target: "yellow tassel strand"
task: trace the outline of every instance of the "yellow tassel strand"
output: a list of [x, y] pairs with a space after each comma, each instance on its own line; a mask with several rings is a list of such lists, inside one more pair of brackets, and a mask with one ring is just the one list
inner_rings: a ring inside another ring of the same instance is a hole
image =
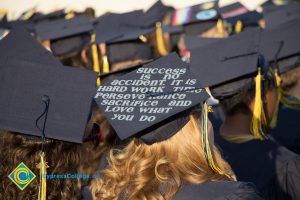
[[256, 139], [262, 140], [267, 139], [267, 137], [263, 131], [263, 127], [264, 125], [266, 126], [267, 125], [266, 118], [264, 111], [262, 99], [261, 88], [261, 83], [262, 77], [261, 73], [261, 69], [259, 66], [257, 75], [255, 78], [255, 83], [256, 87], [255, 92], [255, 98], [253, 115], [252, 120], [252, 132], [255, 140]]
[[65, 19], [70, 19], [75, 17], [75, 12], [74, 11], [70, 11], [65, 15]]
[[106, 45], [103, 43], [99, 45], [99, 47], [102, 57], [103, 67], [102, 65], [103, 69], [103, 73], [108, 73], [110, 71], [109, 66], [108, 58], [106, 54]]
[[272, 117], [270, 124], [270, 128], [275, 128], [277, 124], [278, 115], [280, 103], [282, 96], [281, 83], [281, 79], [278, 73], [278, 69], [275, 69], [274, 72], [276, 80], [277, 92], [277, 98], [275, 110]]
[[218, 19], [217, 24], [217, 28], [218, 32], [222, 34], [223, 38], [224, 36], [224, 25], [222, 19]]
[[156, 24], [156, 38], [158, 51], [161, 56], [164, 56], [168, 54], [168, 51], [166, 47], [164, 42], [163, 33], [162, 29], [161, 24], [162, 23], [158, 22]]
[[235, 25], [235, 32], [238, 33], [242, 32], [243, 26], [243, 25], [242, 21], [238, 20]]
[[[99, 60], [97, 48], [96, 44], [92, 44], [92, 49], [93, 65], [93, 71], [97, 72], [98, 74], [100, 73], [100, 69]], [[91, 42], [94, 43], [96, 36], [95, 34], [92, 34], [91, 38]], [[97, 82], [97, 86], [100, 86], [100, 79], [98, 76]]]
[[40, 155], [40, 163], [37, 164], [37, 168], [41, 169], [40, 170], [40, 183], [39, 187], [38, 200], [46, 200], [46, 188], [47, 188], [46, 184], [46, 180], [47, 168], [50, 168], [45, 160], [45, 156], [44, 152], [41, 152]]
[[[208, 112], [213, 110], [210, 108], [212, 107], [208, 107], [207, 102], [204, 102], [202, 108], [202, 145], [204, 149], [204, 153], [208, 164], [212, 170], [219, 174], [227, 176], [230, 179], [234, 179], [231, 175], [227, 174], [220, 169], [215, 163], [211, 152], [210, 145], [208, 137]], [[192, 120], [194, 120], [193, 117]]]
[[142, 42], [146, 43], [148, 40], [146, 36], [142, 35], [140, 35], [139, 38]]

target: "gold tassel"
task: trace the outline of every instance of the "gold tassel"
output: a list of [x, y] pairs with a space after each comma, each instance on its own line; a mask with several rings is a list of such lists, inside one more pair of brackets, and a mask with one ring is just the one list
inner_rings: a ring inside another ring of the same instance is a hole
[[219, 174], [227, 176], [229, 179], [233, 179], [234, 178], [230, 175], [223, 172], [215, 163], [211, 152], [210, 145], [208, 137], [208, 112], [213, 110], [207, 104], [207, 102], [204, 102], [202, 106], [202, 145], [204, 149], [204, 153], [208, 164], [212, 170]]
[[29, 11], [25, 14], [24, 15], [23, 17], [22, 15], [22, 20], [27, 20], [31, 18], [35, 13], [35, 9], [33, 9]]
[[74, 17], [75, 17], [75, 12], [74, 11], [70, 11], [65, 15], [65, 19], [70, 19]]
[[218, 32], [222, 34], [223, 38], [224, 36], [224, 25], [222, 19], [218, 19], [217, 24], [217, 28]]
[[[97, 48], [96, 44], [92, 44], [92, 49], [93, 65], [93, 71], [98, 72], [96, 73], [100, 74], [100, 70], [99, 61]], [[96, 36], [95, 34], [92, 34], [91, 38], [91, 42], [94, 43]], [[98, 76], [97, 82], [97, 86], [100, 86], [100, 79]]]
[[40, 163], [37, 164], [37, 168], [41, 169], [40, 170], [40, 183], [39, 187], [38, 200], [46, 200], [46, 188], [47, 188], [46, 184], [46, 180], [47, 168], [49, 168], [48, 164], [45, 160], [45, 156], [44, 152], [41, 152], [40, 155]]
[[280, 103], [282, 96], [281, 83], [281, 79], [278, 73], [278, 69], [275, 69], [274, 72], [276, 80], [277, 92], [277, 98], [275, 110], [272, 117], [270, 124], [270, 128], [275, 128], [277, 124], [278, 115]]
[[140, 35], [139, 38], [142, 42], [146, 43], [148, 40], [146, 36], [142, 35]]
[[106, 45], [103, 43], [99, 45], [99, 48], [102, 56], [103, 66], [103, 73], [108, 73], [110, 71], [109, 66], [108, 58], [106, 54]]
[[166, 56], [168, 53], [168, 51], [166, 47], [164, 42], [163, 33], [162, 29], [161, 24], [162, 23], [158, 22], [156, 24], [156, 29], [155, 34], [156, 32], [156, 38], [158, 51], [161, 56]]
[[257, 75], [255, 78], [255, 87], [256, 85], [255, 94], [255, 98], [253, 115], [252, 120], [252, 132], [255, 140], [256, 139], [262, 140], [267, 139], [267, 137], [263, 130], [263, 126], [266, 125], [267, 125], [266, 118], [264, 111], [262, 99], [261, 88], [261, 83], [262, 77], [261, 73], [261, 69], [259, 66]]
[[238, 33], [242, 32], [243, 26], [243, 25], [242, 21], [238, 20], [235, 25], [235, 32]]

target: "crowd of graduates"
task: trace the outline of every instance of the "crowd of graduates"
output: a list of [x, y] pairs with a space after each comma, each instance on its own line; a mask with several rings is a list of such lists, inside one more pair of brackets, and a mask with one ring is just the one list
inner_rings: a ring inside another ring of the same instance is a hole
[[[121, 199], [229, 200], [300, 200], [300, 41], [300, 3], [276, 4], [270, 1], [261, 4], [257, 10], [250, 10], [241, 3], [234, 3], [220, 8], [217, 0], [179, 9], [175, 9], [158, 1], [146, 11], [138, 10], [126, 13], [107, 13], [97, 17], [92, 7], [82, 12], [60, 10], [45, 14], [34, 9], [26, 11], [17, 20], [9, 21], [3, 14], [0, 24], [0, 199], [6, 200], [33, 199], [45, 200], [70, 199]], [[30, 177], [28, 173], [18, 174], [13, 170], [23, 162], [37, 177]], [[49, 178], [51, 175], [69, 175], [90, 175], [86, 178], [79, 177]]]

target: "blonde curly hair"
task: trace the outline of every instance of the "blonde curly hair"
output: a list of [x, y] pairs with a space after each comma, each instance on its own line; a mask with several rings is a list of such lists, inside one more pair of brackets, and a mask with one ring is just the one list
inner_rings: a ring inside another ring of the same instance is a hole
[[[209, 166], [206, 161], [201, 142], [200, 121], [195, 115], [191, 115], [188, 123], [176, 134], [167, 140], [148, 145], [137, 139], [132, 139], [124, 149], [111, 149], [108, 155], [108, 159], [109, 163], [108, 168], [99, 172], [103, 175], [103, 179], [94, 179], [90, 187], [94, 199], [99, 199], [103, 200], [112, 199], [171, 199], [178, 191], [183, 183], [199, 184], [210, 181], [230, 180], [227, 176], [215, 173]], [[234, 175], [228, 163], [223, 160], [219, 152], [215, 146], [211, 144], [211, 148], [215, 163], [224, 173]]]

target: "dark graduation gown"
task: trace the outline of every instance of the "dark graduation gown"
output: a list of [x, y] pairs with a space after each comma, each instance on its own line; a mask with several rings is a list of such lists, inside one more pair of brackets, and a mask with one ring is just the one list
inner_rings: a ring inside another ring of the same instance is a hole
[[260, 195], [256, 190], [253, 184], [249, 183], [238, 182], [230, 181], [224, 181], [222, 182], [210, 182], [198, 185], [190, 185], [192, 184], [185, 185], [179, 190], [173, 198], [173, 200], [261, 200], [263, 199]]
[[291, 109], [284, 106], [281, 106], [279, 109], [277, 125], [276, 128], [271, 130], [271, 134], [275, 139], [279, 143], [295, 153], [300, 154], [300, 111]]
[[[254, 185], [250, 183], [246, 183], [230, 181], [225, 181], [221, 182], [210, 182], [202, 184], [196, 185], [190, 185], [192, 184], [185, 185], [180, 189], [172, 199], [175, 200], [232, 200], [263, 200], [262, 196], [258, 193]], [[83, 199], [93, 200], [89, 190], [87, 188], [84, 195], [86, 195]], [[119, 199], [125, 200], [123, 197]]]
[[296, 200], [300, 199], [300, 156], [292, 152], [286, 148], [280, 145], [271, 138], [265, 141], [260, 141], [254, 140], [240, 144], [236, 144], [228, 142], [221, 138], [218, 132], [215, 136], [215, 141], [219, 147], [225, 159], [229, 162], [239, 181], [251, 182], [255, 184], [264, 197], [265, 199], [280, 200], [289, 200], [291, 199]]

